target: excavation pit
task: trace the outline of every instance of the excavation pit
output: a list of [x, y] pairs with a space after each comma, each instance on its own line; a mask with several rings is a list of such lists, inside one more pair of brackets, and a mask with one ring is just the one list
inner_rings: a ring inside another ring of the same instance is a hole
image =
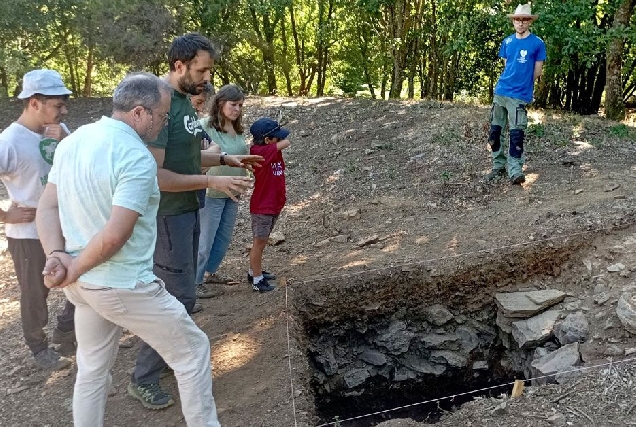
[[[292, 300], [301, 325], [299, 343], [305, 350], [308, 368], [306, 380], [313, 393], [317, 418], [322, 423], [330, 423], [390, 409], [509, 383], [530, 375], [527, 367], [533, 351], [513, 345], [497, 325], [497, 307], [494, 301], [495, 293], [534, 289], [561, 288], [569, 278], [563, 274], [574, 255], [588, 245], [591, 235], [521, 246], [504, 254], [486, 251], [468, 256], [449, 257], [426, 263], [395, 267], [341, 277], [318, 280], [292, 286]], [[349, 421], [342, 425], [371, 426], [390, 418], [411, 418], [417, 421], [436, 422], [442, 410], [449, 410], [479, 395], [497, 395], [510, 392], [510, 385], [454, 398]], [[542, 344], [558, 347], [557, 341]]]

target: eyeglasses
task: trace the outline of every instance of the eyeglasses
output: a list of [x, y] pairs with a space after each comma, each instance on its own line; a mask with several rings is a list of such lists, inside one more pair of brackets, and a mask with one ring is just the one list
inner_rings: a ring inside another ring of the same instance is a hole
[[[168, 125], [169, 121], [169, 111], [162, 116], [161, 126], [164, 127]], [[153, 116], [153, 110], [149, 108], [144, 107], [144, 108], [151, 116], [151, 120]]]

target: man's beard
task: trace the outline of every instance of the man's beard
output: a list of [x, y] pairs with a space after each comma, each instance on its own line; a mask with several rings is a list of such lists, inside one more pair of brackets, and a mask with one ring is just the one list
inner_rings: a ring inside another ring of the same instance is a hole
[[203, 91], [191, 80], [189, 75], [183, 75], [178, 81], [178, 86], [181, 91], [191, 95], [198, 95]]

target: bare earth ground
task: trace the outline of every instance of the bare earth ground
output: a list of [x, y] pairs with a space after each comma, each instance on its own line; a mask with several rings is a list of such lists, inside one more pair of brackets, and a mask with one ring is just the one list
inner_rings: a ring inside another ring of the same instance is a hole
[[[348, 281], [346, 274], [372, 275], [374, 269], [424, 262], [434, 266], [438, 260], [489, 251], [495, 257], [506, 257], [512, 245], [526, 245], [576, 234], [589, 234], [590, 244], [581, 257], [556, 270], [554, 283], [529, 284], [561, 288], [583, 301], [594, 338], [582, 349], [586, 364], [605, 361], [608, 347], [614, 344], [622, 351], [636, 346], [636, 340], [622, 329], [613, 311], [622, 288], [633, 283], [630, 271], [636, 271], [636, 229], [634, 218], [636, 180], [635, 129], [628, 119], [626, 128], [596, 117], [578, 117], [550, 111], [532, 111], [532, 122], [541, 124], [527, 142], [526, 184], [512, 188], [506, 181], [486, 185], [481, 178], [490, 168], [486, 139], [488, 108], [429, 102], [386, 102], [370, 100], [250, 98], [246, 104], [247, 125], [260, 115], [276, 116], [280, 110], [292, 133], [292, 147], [284, 153], [287, 164], [288, 203], [276, 228], [286, 240], [265, 250], [266, 266], [280, 277], [278, 291], [262, 295], [254, 293], [245, 282], [247, 246], [251, 238], [247, 200], [242, 203], [234, 240], [221, 272], [237, 279], [240, 284], [224, 287], [221, 297], [202, 301], [206, 310], [194, 316], [198, 325], [209, 335], [213, 347], [214, 393], [223, 426], [281, 426], [318, 424], [307, 376], [306, 350], [302, 348], [302, 326], [295, 314], [294, 293], [326, 280], [334, 286]], [[70, 401], [75, 370], [46, 374], [35, 371], [20, 332], [19, 294], [5, 239], [0, 245], [0, 396], [0, 426], [62, 426], [71, 424]], [[557, 412], [575, 425], [626, 425], [636, 402], [633, 391], [633, 371], [613, 369], [576, 384], [580, 388], [556, 403], [550, 403], [570, 389], [559, 385], [539, 388], [497, 410], [503, 401], [479, 400], [448, 416], [443, 425], [548, 425], [548, 418]], [[107, 426], [184, 426], [179, 404], [158, 412], [146, 410], [126, 395], [126, 387], [136, 354], [136, 338], [125, 335], [114, 371], [114, 387], [106, 409]], [[109, 113], [109, 99], [71, 100], [68, 123], [73, 129]], [[20, 105], [14, 101], [2, 101], [0, 129], [19, 116]], [[611, 299], [603, 305], [594, 304], [593, 295], [600, 276]], [[62, 293], [57, 291], [50, 296], [51, 318], [61, 305]], [[605, 267], [619, 261], [626, 266], [625, 274], [608, 274]], [[416, 425], [410, 420], [391, 420], [385, 426]], [[177, 392], [174, 377], [163, 382], [176, 396]], [[291, 325], [290, 353], [287, 347], [288, 320]], [[591, 273], [583, 263], [589, 261]]]

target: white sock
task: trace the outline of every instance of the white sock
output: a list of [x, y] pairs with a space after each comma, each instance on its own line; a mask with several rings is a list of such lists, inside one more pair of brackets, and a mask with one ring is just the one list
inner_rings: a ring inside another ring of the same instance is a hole
[[258, 284], [264, 277], [263, 275], [259, 275], [261, 276], [253, 277], [253, 284]]
[[250, 268], [249, 267], [248, 274], [251, 276], [253, 276], [253, 270]]

